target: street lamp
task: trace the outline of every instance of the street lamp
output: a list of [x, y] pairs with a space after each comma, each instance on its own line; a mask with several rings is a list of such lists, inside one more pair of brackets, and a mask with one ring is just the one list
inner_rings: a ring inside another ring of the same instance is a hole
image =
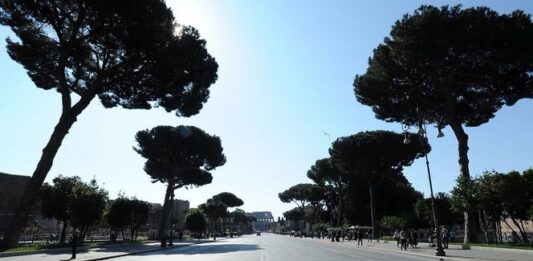
[[[425, 153], [425, 160], [430, 189], [431, 201], [431, 205], [433, 220], [435, 228], [436, 244], [436, 256], [444, 256], [446, 255], [442, 245], [439, 227], [434, 203], [434, 198], [430, 168], [429, 164], [428, 153]], [[416, 110], [418, 119], [418, 130], [417, 134], [420, 140], [421, 145], [424, 137], [427, 141], [427, 134], [425, 126], [423, 122], [423, 119], [419, 111], [418, 106]], [[402, 128], [404, 131], [405, 138], [404, 139], [404, 144], [409, 144], [410, 140], [407, 131], [409, 128], [409, 126], [405, 124], [402, 124]], [[437, 137], [439, 138], [444, 136], [439, 125], [438, 133]]]

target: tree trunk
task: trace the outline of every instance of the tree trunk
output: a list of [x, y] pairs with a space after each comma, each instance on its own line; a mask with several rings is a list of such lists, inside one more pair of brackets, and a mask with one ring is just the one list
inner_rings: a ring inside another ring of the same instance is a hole
[[528, 242], [528, 239], [527, 234], [516, 220], [516, 219], [511, 217], [511, 219], [514, 224], [518, 229], [522, 238], [522, 241], [526, 243]]
[[529, 242], [529, 237], [527, 235], [526, 229], [524, 227], [524, 223], [521, 219], [520, 222], [521, 231], [523, 231], [522, 236], [524, 238], [524, 242], [527, 242], [525, 243]]
[[499, 243], [503, 243], [502, 226], [501, 222], [501, 218], [496, 219], [494, 221], [494, 231], [496, 231], [496, 238], [498, 242]]
[[165, 194], [165, 198], [164, 202], [163, 211], [158, 232], [158, 239], [160, 240], [164, 239], [167, 233], [169, 220], [172, 209], [174, 196], [173, 189], [174, 184], [173, 183], [169, 183]]
[[66, 234], [68, 226], [68, 222], [67, 220], [63, 220], [63, 226], [61, 232], [60, 238], [60, 242], [58, 243], [63, 243], [65, 242]]
[[372, 238], [375, 238], [375, 236], [377, 228], [376, 215], [377, 215], [376, 211], [375, 198], [375, 193], [373, 184], [369, 181], [368, 183], [370, 198], [371, 221], [372, 229]]
[[16, 247], [23, 228], [26, 225], [29, 213], [38, 197], [40, 190], [45, 179], [53, 164], [53, 161], [63, 140], [76, 120], [77, 115], [73, 115], [70, 110], [65, 110], [62, 114], [47, 144], [43, 150], [41, 157], [36, 167], [30, 180], [26, 186], [17, 209], [11, 218], [9, 224], [5, 233], [1, 248], [4, 249]]
[[[462, 124], [456, 121], [450, 121], [450, 125], [457, 139], [458, 143], [458, 147], [459, 159], [458, 161], [460, 169], [460, 175], [464, 178], [470, 180], [469, 164], [468, 153], [469, 148], [468, 145], [468, 136], [463, 129]], [[475, 225], [475, 217], [474, 212], [467, 207], [469, 203], [471, 195], [464, 195], [467, 201], [468, 202], [464, 202], [466, 211], [464, 213], [464, 225], [465, 229], [464, 234], [464, 244], [477, 241], [477, 229]]]
[[479, 212], [479, 222], [480, 222], [483, 234], [484, 234], [485, 244], [489, 244], [488, 229], [486, 225], [486, 221], [485, 219], [486, 217], [481, 214], [481, 211], [477, 211]]
[[507, 219], [503, 218], [503, 222], [507, 225], [510, 230], [511, 230], [512, 234], [511, 234], [513, 238], [513, 242], [514, 240], [514, 234], [518, 235], [517, 234], [516, 231], [512, 228], [506, 220]]
[[342, 188], [339, 188], [339, 196], [338, 194], [339, 199], [338, 212], [337, 223], [337, 227], [341, 227], [344, 223], [344, 212], [343, 195]]

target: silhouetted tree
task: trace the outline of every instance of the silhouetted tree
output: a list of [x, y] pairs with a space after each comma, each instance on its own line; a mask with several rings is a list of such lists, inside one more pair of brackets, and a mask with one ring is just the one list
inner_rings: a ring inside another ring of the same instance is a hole
[[314, 181], [315, 183], [324, 188], [325, 195], [325, 199], [335, 201], [333, 202], [326, 202], [330, 205], [328, 210], [331, 214], [333, 206], [337, 206], [338, 210], [337, 226], [341, 226], [344, 222], [345, 218], [344, 204], [345, 190], [346, 186], [350, 180], [349, 173], [344, 171], [339, 170], [329, 157], [315, 161], [315, 163], [307, 173], [307, 177]]
[[95, 179], [92, 179], [88, 184], [84, 183], [75, 190], [74, 195], [74, 199], [71, 204], [70, 210], [71, 222], [74, 230], [79, 229], [81, 233], [80, 237], [83, 242], [84, 238], [90, 226], [94, 225], [102, 219], [107, 206], [108, 197], [108, 193], [104, 188], [99, 187]]
[[430, 150], [426, 140], [415, 138], [417, 135], [408, 133], [404, 134], [411, 137], [412, 142], [408, 144], [404, 144], [404, 135], [388, 131], [368, 131], [337, 139], [332, 145], [329, 152], [331, 157], [335, 163], [341, 170], [350, 172], [353, 180], [349, 183], [358, 182], [365, 182], [368, 188], [369, 194], [370, 209], [373, 237], [377, 230], [376, 195], [376, 182], [386, 175], [399, 175], [403, 169], [403, 166], [409, 166], [417, 158], [422, 156]]
[[229, 214], [232, 220], [232, 227], [235, 225], [239, 226], [239, 229], [240, 227], [242, 232], [242, 226], [246, 225], [248, 222], [249, 221], [244, 210], [238, 208]]
[[118, 230], [123, 231], [124, 227], [129, 227], [130, 233], [130, 240], [133, 241], [136, 239], [137, 233], [141, 226], [145, 224], [148, 219], [150, 208], [150, 203], [134, 198], [128, 198], [123, 196], [114, 200], [111, 204], [108, 211], [107, 217], [107, 221], [110, 226], [113, 230]]
[[139, 131], [135, 136], [139, 146], [133, 149], [146, 159], [144, 170], [152, 178], [152, 182], [161, 182], [167, 184], [163, 208], [163, 212], [157, 236], [161, 239], [166, 233], [169, 217], [173, 203], [175, 190], [184, 187], [200, 186], [211, 183], [212, 179], [212, 175], [209, 171], [225, 164], [226, 159], [223, 153], [220, 138], [216, 136], [212, 136], [206, 133], [202, 130], [193, 126], [180, 126], [176, 127], [166, 126], [157, 126], [150, 130]]
[[[455, 211], [454, 210], [451, 205], [451, 200], [449, 195], [445, 193], [440, 192], [435, 195], [434, 200], [435, 211], [439, 225], [450, 226], [457, 224], [462, 221], [460, 213]], [[417, 216], [419, 223], [417, 224], [421, 227], [432, 227], [433, 225], [432, 217], [431, 200], [429, 197], [424, 199], [420, 199], [416, 204]]]
[[286, 190], [278, 194], [278, 196], [282, 202], [287, 203], [294, 202], [299, 208], [303, 209], [310, 203], [314, 201], [320, 201], [323, 197], [323, 195], [318, 195], [321, 190], [316, 184], [301, 183], [293, 186]]
[[232, 193], [228, 192], [222, 192], [212, 197], [213, 200], [221, 202], [229, 208], [242, 206], [244, 204], [243, 200], [239, 198]]
[[[416, 126], [421, 116], [424, 122], [434, 124], [440, 129], [449, 125], [457, 138], [459, 155], [460, 175], [466, 179], [470, 179], [468, 152], [468, 137], [463, 126], [476, 127], [489, 121], [503, 105], [511, 106], [521, 99], [533, 97], [533, 50], [530, 43], [533, 42], [533, 25], [528, 14], [521, 11], [516, 11], [508, 15], [501, 15], [488, 8], [482, 7], [463, 9], [459, 6], [438, 8], [431, 6], [422, 6], [412, 14], [407, 14], [393, 26], [390, 35], [375, 49], [366, 73], [355, 77], [354, 88], [357, 100], [363, 104], [371, 106], [377, 118], [390, 122], [394, 121]], [[471, 239], [475, 240], [476, 232], [465, 211], [466, 243]]]
[[[376, 205], [376, 220], [380, 220], [385, 216], [396, 216], [401, 218], [405, 221], [406, 225], [416, 225], [416, 213], [414, 203], [423, 198], [422, 194], [414, 189], [402, 173], [398, 173], [394, 175], [383, 175], [375, 180], [374, 188], [377, 195], [375, 199]], [[356, 179], [352, 182], [350, 182], [346, 188], [345, 199], [346, 205], [350, 206], [346, 212], [346, 217], [350, 224], [371, 225], [370, 207], [370, 196], [367, 182], [363, 179]]]
[[204, 215], [201, 210], [197, 209], [190, 209], [187, 214], [185, 220], [185, 225], [187, 229], [196, 234], [197, 238], [199, 238], [202, 232], [204, 232], [206, 228], [207, 224]]
[[205, 202], [197, 207], [208, 217], [210, 225], [210, 228], [212, 225], [213, 232], [217, 232], [217, 223], [218, 219], [224, 217], [228, 215], [227, 208], [228, 208], [225, 204], [220, 201], [215, 200], [213, 198], [206, 200], [206, 204]]
[[83, 183], [80, 178], [76, 176], [72, 177], [63, 177], [61, 175], [53, 179], [53, 185], [45, 183], [41, 189], [41, 214], [46, 218], [53, 218], [62, 222], [62, 228], [60, 238], [60, 243], [65, 243], [66, 233], [70, 219], [70, 210], [72, 203], [75, 199], [75, 190], [80, 187]]
[[[242, 206], [244, 203], [243, 201], [232, 193], [228, 192], [222, 192], [212, 197], [213, 201], [218, 201], [225, 205], [227, 207], [225, 208], [230, 208]], [[233, 224], [230, 224], [230, 237], [233, 237]], [[231, 218], [231, 215], [227, 215], [225, 216], [230, 216]]]
[[295, 222], [297, 227], [296, 229], [299, 230], [299, 221], [304, 219], [305, 215], [303, 210], [299, 207], [297, 207], [283, 213], [283, 217], [284, 216], [286, 220], [291, 220]]
[[27, 69], [28, 75], [38, 88], [48, 90], [53, 89], [61, 94], [62, 108], [61, 115], [24, 192], [20, 203], [4, 236], [3, 248], [16, 246], [22, 227], [26, 224], [28, 213], [38, 196], [39, 191], [52, 165], [57, 152], [63, 140], [78, 117], [97, 95], [105, 108], [120, 106], [127, 109], [149, 109], [153, 107], [163, 107], [167, 112], [174, 111], [178, 117], [197, 114], [209, 97], [209, 86], [216, 81], [218, 65], [205, 48], [206, 41], [201, 39], [197, 30], [191, 27], [179, 27], [176, 23], [172, 12], [162, 0], [119, 0], [111, 2], [102, 0], [83, 1], [19, 0], [0, 0], [0, 24], [11, 27], [18, 40], [7, 39], [7, 50], [11, 58]]

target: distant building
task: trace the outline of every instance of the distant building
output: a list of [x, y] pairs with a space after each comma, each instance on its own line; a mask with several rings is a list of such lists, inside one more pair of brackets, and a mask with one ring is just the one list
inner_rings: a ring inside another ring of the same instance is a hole
[[263, 211], [259, 212], [256, 212], [246, 213], [247, 216], [251, 216], [255, 218], [257, 220], [256, 221], [252, 223], [253, 229], [256, 231], [260, 231], [265, 232], [272, 231], [272, 224], [275, 222], [272, 213], [269, 211]]
[[[185, 217], [190, 207], [189, 201], [185, 200], [175, 199], [173, 203], [172, 213], [169, 218], [173, 222], [175, 230], [185, 230]], [[151, 205], [148, 221], [147, 220], [149, 230], [157, 231], [160, 222], [163, 209], [162, 205], [158, 203], [150, 203]]]
[[[13, 215], [20, 201], [25, 188], [31, 177], [27, 176], [2, 173], [0, 171], [0, 234], [3, 234], [9, 224], [9, 220]], [[57, 221], [53, 219], [46, 219], [41, 216], [40, 211], [40, 202], [38, 201], [32, 208], [28, 217], [28, 224], [37, 230], [41, 231], [54, 232], [58, 231]]]
[[170, 217], [173, 224], [175, 224], [175, 229], [178, 230], [184, 230], [185, 228], [185, 218], [188, 211], [190, 207], [190, 205], [189, 201], [185, 200], [181, 200], [177, 199], [178, 200], [174, 200], [173, 204], [172, 213]]

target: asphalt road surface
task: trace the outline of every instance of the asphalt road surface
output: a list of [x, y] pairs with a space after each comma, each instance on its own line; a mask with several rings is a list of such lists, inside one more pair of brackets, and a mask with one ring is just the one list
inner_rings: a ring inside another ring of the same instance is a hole
[[386, 251], [368, 244], [363, 247], [359, 248], [353, 242], [335, 243], [327, 240], [298, 238], [264, 233], [262, 236], [250, 235], [229, 239], [223, 239], [217, 242], [200, 244], [148, 253], [117, 258], [112, 260], [128, 261], [139, 260], [188, 260], [217, 261], [221, 260], [242, 261], [290, 261], [294, 260], [317, 261], [333, 260], [337, 261], [352, 260], [430, 260], [440, 260], [436, 257], [413, 256], [399, 251]]

